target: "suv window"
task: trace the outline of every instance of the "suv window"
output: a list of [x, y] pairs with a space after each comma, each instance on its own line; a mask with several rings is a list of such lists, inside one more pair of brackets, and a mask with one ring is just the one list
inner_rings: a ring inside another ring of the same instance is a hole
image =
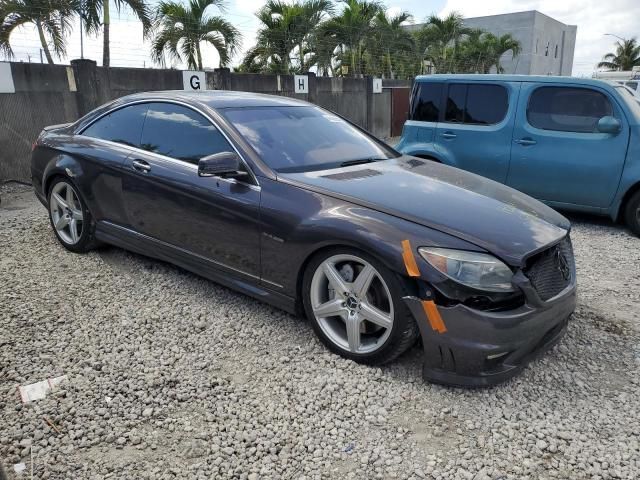
[[114, 111], [104, 116], [92, 124], [83, 131], [82, 135], [124, 144], [135, 147], [139, 147], [142, 130], [148, 106], [147, 104], [137, 104], [124, 107]]
[[505, 118], [508, 108], [508, 92], [504, 86], [492, 84], [461, 84], [455, 83], [449, 85], [445, 113], [445, 122], [484, 125], [491, 125], [499, 123]]
[[588, 133], [597, 132], [597, 123], [603, 116], [610, 116], [614, 113], [609, 99], [602, 93], [588, 88], [564, 87], [540, 87], [533, 92], [529, 100], [527, 115], [528, 122], [534, 127], [546, 130]]
[[141, 147], [146, 150], [195, 164], [202, 158], [208, 155], [225, 151], [234, 151], [231, 146], [217, 128], [210, 121], [200, 114], [186, 107], [179, 105], [167, 103], [151, 103], [149, 107], [142, 134]]
[[439, 119], [440, 107], [443, 83], [422, 82], [417, 84], [412, 103], [412, 110], [410, 116], [411, 120], [430, 122], [437, 122]]

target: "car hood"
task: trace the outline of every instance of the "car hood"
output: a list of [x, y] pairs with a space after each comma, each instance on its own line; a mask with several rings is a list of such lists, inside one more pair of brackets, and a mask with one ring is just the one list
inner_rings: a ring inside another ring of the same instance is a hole
[[479, 246], [514, 266], [522, 266], [528, 257], [558, 241], [566, 235], [571, 226], [567, 219], [542, 203], [509, 187], [477, 175], [455, 168], [409, 156], [394, 159], [336, 169], [299, 173], [278, 174], [278, 179], [301, 187], [343, 199], [352, 203], [374, 209], [450, 234]]

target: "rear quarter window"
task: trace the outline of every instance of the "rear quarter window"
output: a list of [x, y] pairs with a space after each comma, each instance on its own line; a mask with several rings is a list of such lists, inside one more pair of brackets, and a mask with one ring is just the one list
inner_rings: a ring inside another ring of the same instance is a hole
[[422, 82], [417, 84], [412, 102], [410, 116], [410, 120], [429, 122], [437, 122], [440, 114], [440, 107], [443, 83]]
[[142, 133], [142, 129], [149, 104], [137, 104], [120, 108], [98, 119], [82, 132], [84, 136], [101, 139], [123, 144], [134, 147], [139, 147]]

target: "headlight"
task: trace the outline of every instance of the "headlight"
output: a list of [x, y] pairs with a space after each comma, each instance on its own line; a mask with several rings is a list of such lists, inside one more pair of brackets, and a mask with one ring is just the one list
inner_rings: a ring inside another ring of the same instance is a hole
[[443, 248], [422, 247], [418, 249], [421, 256], [431, 265], [443, 274], [456, 282], [475, 289], [491, 292], [511, 292], [515, 290], [511, 282], [513, 273], [509, 267], [493, 256], [488, 254]]

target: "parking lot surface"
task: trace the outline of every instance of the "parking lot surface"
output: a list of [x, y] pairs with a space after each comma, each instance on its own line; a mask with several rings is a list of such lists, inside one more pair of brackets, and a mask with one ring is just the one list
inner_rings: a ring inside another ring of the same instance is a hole
[[[0, 460], [12, 474], [14, 464], [25, 463], [26, 469], [19, 478], [28, 478], [33, 463], [34, 478], [84, 479], [256, 478], [453, 478], [458, 479], [639, 478], [640, 467], [640, 240], [619, 226], [591, 217], [572, 218], [579, 287], [579, 303], [563, 341], [513, 380], [492, 389], [470, 390], [447, 388], [424, 383], [420, 375], [421, 352], [417, 346], [390, 366], [371, 368], [337, 357], [323, 348], [307, 322], [169, 265], [107, 246], [84, 256], [69, 253], [57, 243], [44, 210], [29, 188], [11, 186], [0, 189], [0, 420]], [[45, 398], [23, 406], [16, 387], [62, 375], [68, 379]]]

